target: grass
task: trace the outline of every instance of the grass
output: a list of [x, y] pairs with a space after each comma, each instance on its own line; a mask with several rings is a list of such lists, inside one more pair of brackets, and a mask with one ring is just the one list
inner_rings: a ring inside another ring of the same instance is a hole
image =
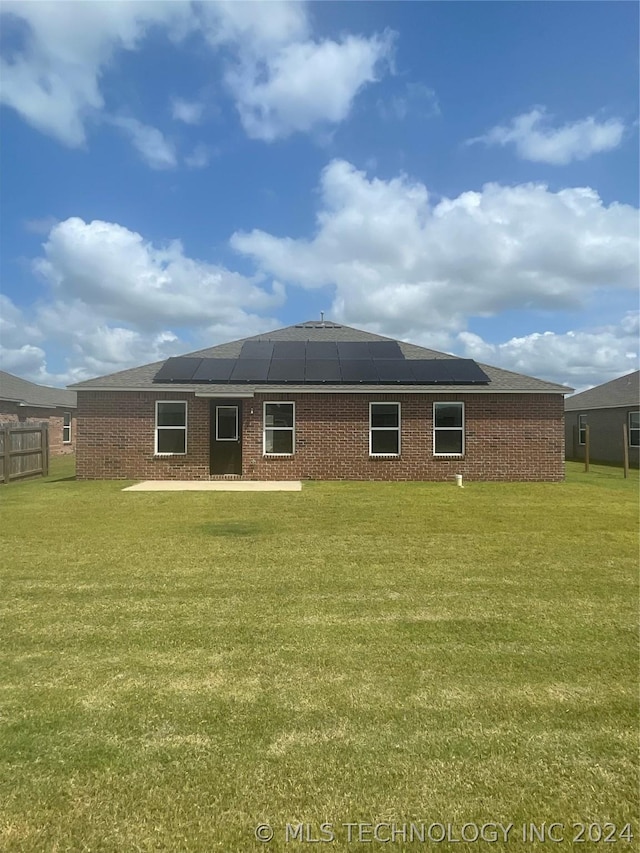
[[[311, 483], [300, 493], [122, 493], [122, 482], [74, 482], [71, 460], [55, 460], [50, 478], [3, 487], [0, 673], [0, 850], [5, 851], [186, 851], [299, 850], [301, 842], [285, 842], [285, 823], [306, 822], [313, 838], [324, 820], [335, 825], [332, 851], [363, 848], [341, 823], [451, 823], [454, 836], [464, 822], [514, 822], [509, 842], [489, 845], [489, 850], [531, 850], [520, 840], [522, 822], [563, 822], [566, 841], [553, 849], [569, 849], [573, 822], [633, 823], [634, 843], [622, 841], [616, 847], [632, 850], [638, 839], [637, 471], [626, 482], [619, 471], [593, 466], [590, 475], [571, 463], [564, 484], [469, 484], [463, 491], [450, 484]], [[265, 821], [274, 828], [273, 842], [259, 846], [253, 827]], [[434, 846], [459, 853], [487, 848], [487, 843], [444, 843]], [[425, 849], [399, 840], [378, 849]]]

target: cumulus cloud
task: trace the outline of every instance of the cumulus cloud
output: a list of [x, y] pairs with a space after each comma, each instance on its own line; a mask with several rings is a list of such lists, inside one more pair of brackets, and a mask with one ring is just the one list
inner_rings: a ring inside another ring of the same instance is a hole
[[152, 26], [160, 26], [176, 36], [194, 24], [192, 8], [188, 3], [173, 3], [156, 0], [111, 3], [93, 2], [22, 2], [18, 0], [5, 0], [2, 5], [3, 26], [6, 35], [12, 34], [18, 45], [8, 57], [0, 59], [0, 75], [2, 79], [0, 102], [15, 109], [29, 124], [70, 146], [82, 145], [86, 138], [85, 122], [104, 110], [105, 104], [100, 87], [100, 77], [119, 50], [136, 50]]
[[272, 55], [244, 61], [239, 66], [228, 71], [226, 80], [234, 95], [243, 126], [250, 137], [270, 141], [287, 136], [295, 132], [307, 132], [319, 126], [339, 123], [347, 117], [357, 94], [365, 85], [376, 81], [385, 61], [389, 59], [392, 48], [392, 40], [389, 36], [366, 38], [359, 36], [349, 36], [339, 42], [328, 40], [317, 43], [313, 41], [297, 42], [284, 46]]
[[[160, 28], [176, 41], [193, 30], [202, 36], [211, 51], [222, 54], [226, 88], [234, 100], [244, 129], [251, 137], [268, 141], [345, 120], [360, 89], [377, 79], [392, 51], [392, 36], [347, 35], [338, 40], [314, 40], [306, 4], [283, 2], [244, 3], [215, 0], [201, 4], [147, 0], [143, 2], [24, 2], [5, 0], [1, 9], [6, 32], [11, 33], [11, 48], [0, 61], [2, 79], [1, 102], [17, 111], [31, 125], [72, 147], [85, 143], [87, 121], [109, 115], [100, 81], [121, 50], [138, 51], [151, 28]], [[145, 159], [154, 167], [165, 167], [172, 158], [155, 129], [120, 119], [116, 120], [143, 154], [150, 149], [155, 153]], [[176, 98], [171, 102], [173, 119], [194, 125], [203, 120], [204, 104], [200, 101]]]
[[171, 112], [172, 116], [175, 120], [180, 121], [189, 125], [196, 125], [200, 124], [203, 118], [205, 106], [204, 103], [197, 101], [189, 101], [178, 98], [174, 98], [171, 102]]
[[457, 350], [464, 356], [520, 373], [538, 376], [573, 387], [578, 391], [603, 383], [638, 368], [639, 350], [639, 312], [628, 312], [619, 323], [600, 327], [563, 333], [537, 332], [496, 344], [487, 342], [477, 335], [467, 332], [459, 333]]
[[[284, 303], [285, 291], [277, 282], [266, 285], [260, 276], [250, 278], [215, 264], [187, 257], [179, 240], [158, 247], [119, 224], [73, 218], [54, 224], [44, 245], [43, 256], [35, 260], [33, 266], [47, 288], [41, 298], [26, 312], [5, 296], [0, 297], [1, 336], [3, 346], [0, 355], [4, 368], [44, 384], [64, 384], [123, 369], [268, 329], [280, 325], [269, 313]], [[69, 353], [67, 368], [51, 373], [45, 356], [49, 350]]]
[[153, 246], [140, 235], [118, 224], [99, 221], [87, 222], [75, 217], [56, 224], [44, 246], [44, 257], [35, 262], [36, 269], [53, 288], [57, 299], [68, 301], [79, 300], [105, 318], [132, 323], [139, 328], [161, 330], [168, 324], [175, 326], [201, 326], [211, 322], [235, 317], [239, 310], [260, 312], [281, 304], [284, 299], [284, 288], [274, 285], [269, 291], [260, 284], [260, 278], [250, 279], [223, 267], [186, 257], [179, 240], [160, 247]]
[[592, 188], [572, 188], [553, 193], [545, 185], [529, 184], [510, 187], [494, 184], [432, 204], [426, 185], [403, 176], [389, 180], [371, 179], [346, 161], [332, 161], [322, 173], [316, 232], [309, 240], [278, 237], [260, 230], [232, 235], [231, 246], [254, 260], [260, 270], [306, 288], [333, 287], [333, 315], [348, 322], [383, 323], [390, 334], [406, 337], [420, 329], [441, 333], [461, 331], [471, 316], [488, 316], [509, 309], [560, 309], [580, 307], [589, 293], [598, 288], [637, 288], [638, 275], [638, 210], [618, 203], [606, 206]]
[[516, 117], [507, 126], [496, 126], [482, 136], [469, 140], [469, 144], [480, 142], [490, 146], [495, 145], [504, 146], [513, 144], [519, 157], [526, 160], [554, 165], [566, 165], [574, 160], [586, 160], [593, 154], [614, 149], [621, 143], [625, 129], [624, 122], [614, 118], [599, 122], [593, 116], [557, 127], [551, 127], [551, 117], [544, 108], [539, 107]]
[[119, 116], [111, 118], [110, 122], [124, 133], [130, 140], [133, 146], [149, 166], [154, 169], [167, 169], [174, 168], [177, 164], [177, 157], [174, 144], [165, 138], [161, 131], [151, 126], [147, 125], [132, 117]]

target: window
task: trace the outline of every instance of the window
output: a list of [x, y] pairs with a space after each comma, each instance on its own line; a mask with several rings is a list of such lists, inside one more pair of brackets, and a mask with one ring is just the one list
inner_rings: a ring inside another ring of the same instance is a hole
[[579, 445], [585, 445], [586, 441], [587, 414], [578, 415], [578, 441]]
[[375, 403], [371, 402], [370, 407], [369, 451], [371, 456], [400, 456], [400, 403]]
[[264, 426], [263, 451], [265, 455], [290, 455], [294, 454], [295, 438], [295, 404], [291, 402], [264, 402]]
[[629, 446], [634, 447], [640, 447], [640, 411], [628, 412], [628, 436]]
[[187, 405], [185, 401], [156, 401], [155, 454], [182, 455], [186, 454], [187, 410]]
[[72, 439], [72, 412], [63, 412], [63, 443], [71, 443]]
[[433, 453], [437, 456], [462, 456], [464, 452], [464, 404], [460, 402], [435, 402], [433, 413]]
[[216, 441], [238, 441], [238, 406], [216, 406]]

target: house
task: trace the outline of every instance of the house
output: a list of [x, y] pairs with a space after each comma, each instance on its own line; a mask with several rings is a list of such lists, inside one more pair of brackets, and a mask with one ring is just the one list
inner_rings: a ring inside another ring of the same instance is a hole
[[568, 459], [581, 460], [585, 458], [586, 427], [589, 426], [589, 453], [591, 461], [623, 465], [623, 425], [627, 425], [627, 440], [630, 467], [639, 467], [640, 435], [640, 371], [636, 371], [565, 399], [565, 411], [566, 453]]
[[0, 370], [0, 424], [44, 424], [48, 425], [49, 451], [50, 455], [57, 455], [75, 452], [76, 417], [77, 400], [75, 392], [36, 384]]
[[448, 480], [458, 473], [471, 480], [526, 480], [557, 481], [564, 479], [564, 395], [573, 389], [331, 322], [311, 321], [75, 384], [78, 398], [77, 472], [78, 478], [177, 479], [214, 479], [228, 476], [257, 480]]

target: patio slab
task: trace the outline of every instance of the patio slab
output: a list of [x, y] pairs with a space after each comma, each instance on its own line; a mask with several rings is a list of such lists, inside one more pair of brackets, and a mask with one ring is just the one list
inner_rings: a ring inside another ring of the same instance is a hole
[[302, 485], [301, 481], [265, 481], [218, 480], [214, 481], [144, 481], [123, 489], [123, 491], [302, 491]]

